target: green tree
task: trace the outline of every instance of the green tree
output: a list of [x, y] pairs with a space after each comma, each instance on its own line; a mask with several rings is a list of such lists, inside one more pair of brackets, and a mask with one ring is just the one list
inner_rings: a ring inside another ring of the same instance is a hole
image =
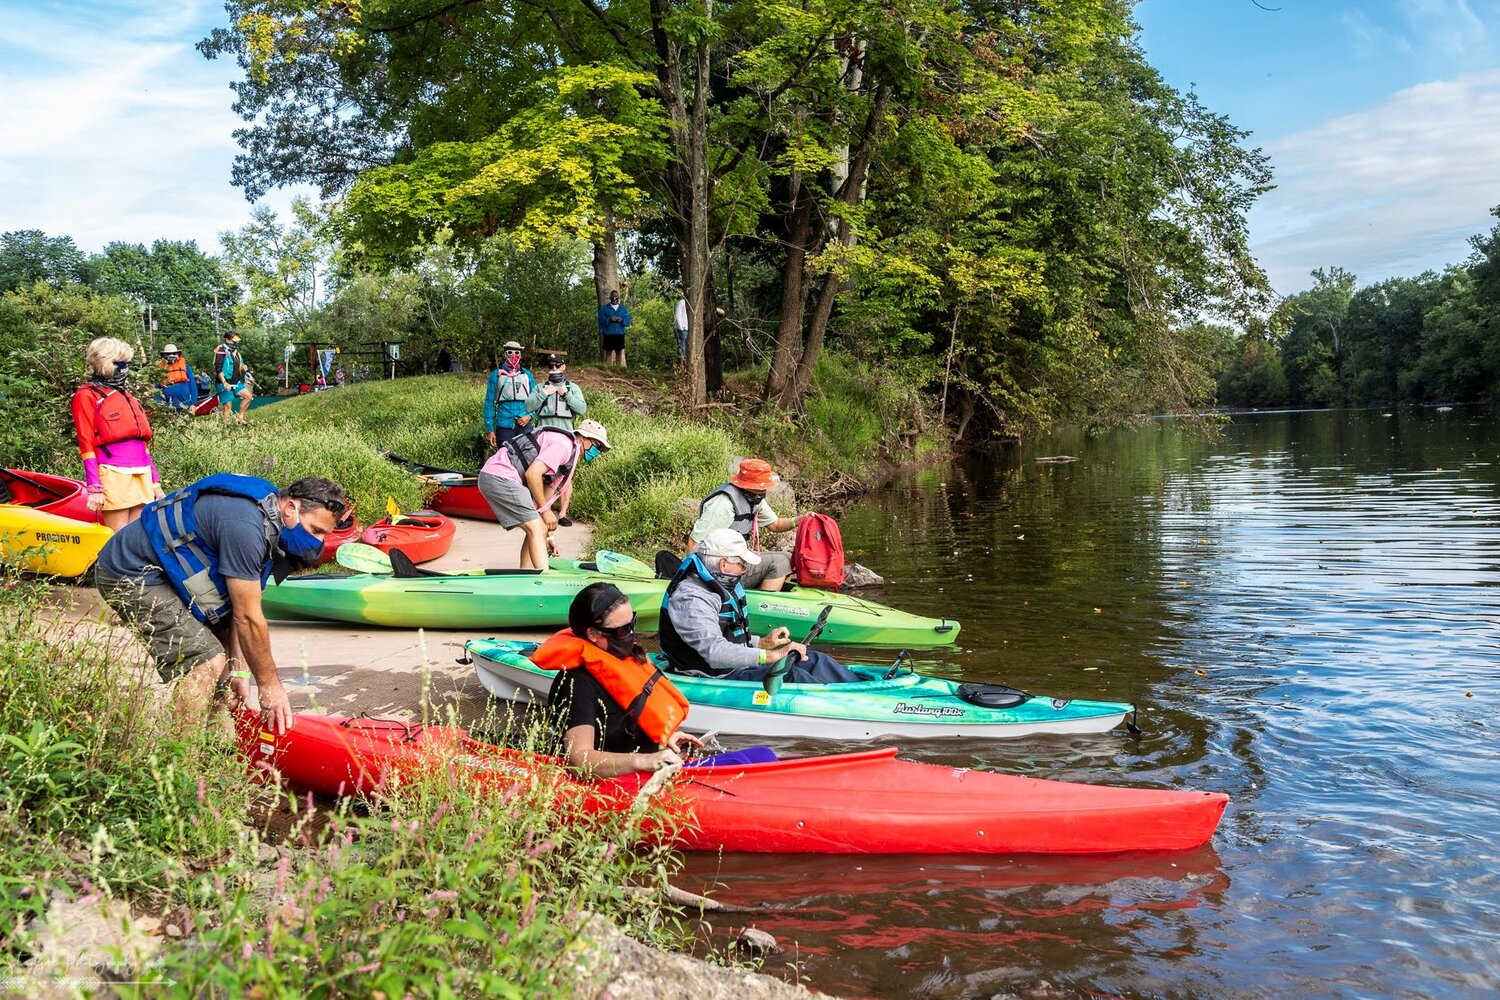
[[1280, 345], [1292, 402], [1316, 405], [1341, 405], [1345, 398], [1344, 371], [1348, 351], [1346, 324], [1356, 281], [1355, 275], [1339, 267], [1311, 271], [1315, 284], [1313, 288], [1289, 297], [1277, 306], [1275, 321], [1284, 331]]
[[144, 333], [148, 353], [170, 342], [186, 350], [193, 363], [206, 365], [216, 340], [216, 327], [221, 315], [227, 325], [229, 311], [239, 298], [239, 288], [226, 274], [219, 260], [203, 253], [193, 241], [156, 240], [150, 245], [113, 242], [89, 260], [92, 284], [105, 293], [123, 296], [138, 302], [143, 320], [148, 314], [156, 322], [156, 331]]
[[39, 281], [58, 286], [85, 281], [87, 276], [86, 255], [76, 247], [71, 237], [49, 237], [39, 230], [19, 230], [0, 234], [0, 293], [31, 286]]
[[235, 304], [234, 314], [239, 325], [275, 326], [283, 323], [298, 329], [305, 327], [316, 305], [319, 268], [324, 266], [330, 252], [323, 219], [307, 199], [298, 197], [292, 204], [292, 220], [283, 226], [275, 211], [263, 205], [252, 210], [250, 222], [238, 231], [221, 233], [224, 250], [224, 266], [231, 278], [246, 290], [245, 297]]

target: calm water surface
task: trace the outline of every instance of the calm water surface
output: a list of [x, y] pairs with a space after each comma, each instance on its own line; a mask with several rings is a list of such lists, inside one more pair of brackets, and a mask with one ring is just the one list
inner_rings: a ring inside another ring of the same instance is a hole
[[1194, 852], [1087, 859], [693, 857], [687, 872], [729, 901], [776, 907], [753, 922], [778, 936], [810, 986], [848, 996], [988, 997], [997, 993], [1195, 997], [1475, 997], [1500, 995], [1500, 725], [1500, 412], [1461, 409], [1274, 413], [1239, 416], [1214, 440], [1171, 420], [1101, 437], [1057, 436], [1006, 454], [920, 473], [868, 499], [841, 522], [851, 555], [890, 577], [882, 599], [912, 610], [961, 618], [961, 647], [922, 664], [931, 671], [1053, 694], [1137, 702], [1145, 735], [908, 743], [903, 752], [918, 759], [1073, 780], [1228, 791], [1233, 800], [1212, 846]]

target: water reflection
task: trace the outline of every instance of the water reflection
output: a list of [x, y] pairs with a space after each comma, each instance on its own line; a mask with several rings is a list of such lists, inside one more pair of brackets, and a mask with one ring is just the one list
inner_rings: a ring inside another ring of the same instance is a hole
[[841, 522], [852, 556], [889, 576], [882, 600], [964, 622], [960, 649], [928, 655], [927, 670], [1065, 696], [1136, 702], [1146, 734], [933, 743], [903, 748], [914, 758], [1084, 781], [1218, 789], [1233, 795], [1212, 855], [1079, 860], [845, 859], [694, 859], [690, 871], [735, 899], [793, 905], [756, 921], [798, 944], [810, 983], [826, 991], [888, 996], [979, 996], [1027, 990], [1039, 979], [1072, 990], [1172, 996], [1491, 996], [1500, 991], [1500, 866], [1495, 713], [1500, 684], [1500, 425], [1493, 410], [1253, 414], [1239, 417], [1216, 439], [1169, 420], [1098, 438], [1071, 434], [909, 477], [863, 503]]

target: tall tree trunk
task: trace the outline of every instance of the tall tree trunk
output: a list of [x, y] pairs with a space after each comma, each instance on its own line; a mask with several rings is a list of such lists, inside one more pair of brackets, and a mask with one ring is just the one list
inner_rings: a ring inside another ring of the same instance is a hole
[[609, 291], [619, 289], [619, 264], [617, 248], [615, 218], [608, 204], [603, 206], [605, 215], [603, 233], [593, 244], [593, 257], [594, 279], [598, 306], [608, 302]]
[[706, 391], [710, 397], [718, 393], [723, 389], [723, 365], [716, 291], [712, 270], [710, 270], [705, 295], [704, 338], [704, 362]]
[[[803, 396], [811, 383], [811, 375], [820, 352], [835, 301], [847, 282], [831, 270], [824, 278], [817, 303], [813, 311], [793, 375], [776, 398], [782, 406], [799, 410]], [[848, 167], [848, 172], [839, 188], [835, 192], [835, 199], [850, 207], [858, 205], [865, 196], [868, 170], [883, 115], [891, 94], [891, 87], [881, 85], [867, 117], [859, 145]], [[840, 216], [834, 224], [830, 243], [852, 247], [857, 238], [846, 216]]]
[[[704, 275], [708, 254], [706, 150], [707, 67], [708, 53], [706, 43], [700, 42], [695, 66], [697, 82], [691, 121], [685, 99], [681, 50], [669, 33], [666, 25], [673, 14], [672, 0], [649, 0], [653, 42], [657, 55], [658, 86], [668, 117], [669, 144], [676, 154], [669, 158], [667, 172], [668, 198], [675, 216], [684, 293], [688, 315], [688, 405], [700, 406], [708, 400], [703, 363]], [[711, 0], [704, 0], [706, 10], [711, 14]]]
[[768, 400], [781, 398], [791, 389], [801, 348], [807, 297], [807, 286], [805, 270], [807, 253], [812, 241], [814, 194], [800, 183], [800, 176], [794, 172], [791, 178], [790, 190], [791, 206], [786, 258], [783, 268], [783, 293], [779, 312], [774, 353], [768, 373], [764, 396]]

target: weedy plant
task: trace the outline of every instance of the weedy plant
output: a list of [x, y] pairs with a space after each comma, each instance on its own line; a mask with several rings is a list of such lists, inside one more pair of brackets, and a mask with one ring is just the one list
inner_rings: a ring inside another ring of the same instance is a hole
[[[0, 831], [9, 841], [0, 868], [0, 964], [8, 975], [23, 971], [39, 920], [53, 898], [86, 895], [128, 901], [135, 909], [165, 914], [181, 936], [165, 939], [145, 987], [116, 986], [125, 995], [373, 996], [570, 996], [591, 955], [578, 936], [587, 914], [600, 914], [650, 942], [681, 945], [688, 932], [662, 895], [675, 862], [668, 849], [641, 845], [639, 820], [618, 814], [584, 818], [561, 806], [553, 785], [562, 775], [549, 768], [502, 788], [481, 784], [449, 761], [406, 777], [377, 799], [319, 802], [293, 798], [247, 778], [245, 764], [224, 731], [211, 725], [187, 735], [172, 732], [160, 701], [164, 690], [133, 641], [89, 623], [59, 625], [49, 589], [9, 577], [0, 588], [0, 733]], [[534, 726], [507, 729], [510, 744], [541, 749], [546, 735]], [[296, 814], [289, 830], [276, 817]]]

